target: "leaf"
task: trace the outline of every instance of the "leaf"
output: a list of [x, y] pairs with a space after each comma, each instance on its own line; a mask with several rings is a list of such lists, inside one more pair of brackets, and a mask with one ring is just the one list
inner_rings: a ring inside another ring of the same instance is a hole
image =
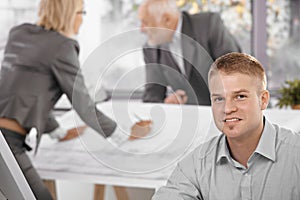
[[298, 104], [300, 104], [300, 80], [298, 79], [294, 79], [296, 80], [286, 80], [284, 85], [278, 90], [278, 92], [280, 95], [279, 99], [278, 97], [278, 103], [275, 105], [278, 106], [280, 108], [284, 107], [291, 106]]

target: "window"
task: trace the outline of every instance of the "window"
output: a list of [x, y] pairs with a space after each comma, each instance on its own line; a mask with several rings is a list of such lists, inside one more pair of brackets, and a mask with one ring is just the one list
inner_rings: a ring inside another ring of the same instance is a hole
[[[268, 88], [272, 90], [277, 90], [286, 79], [292, 79], [299, 76], [300, 72], [300, 62], [298, 58], [300, 55], [300, 2], [297, 0], [254, 0], [250, 1], [244, 0], [177, 0], [180, 9], [192, 13], [207, 11], [219, 12], [225, 24], [241, 45], [243, 52], [249, 53], [259, 58], [266, 68], [269, 80]], [[97, 88], [102, 87], [111, 91], [113, 90], [121, 94], [131, 93], [135, 91], [139, 93], [143, 92], [143, 87], [139, 87], [145, 82], [145, 77], [143, 65], [142, 46], [147, 39], [139, 31], [139, 22], [137, 18], [137, 9], [142, 0], [104, 0], [100, 1], [94, 0], [85, 1], [87, 14], [84, 18], [84, 22], [77, 38], [81, 47], [80, 58], [82, 65], [82, 70], [88, 86], [92, 90], [97, 82]], [[0, 4], [0, 24], [1, 30], [7, 30], [0, 33], [0, 62], [3, 57], [3, 50], [6, 42], [9, 29], [14, 26], [23, 22], [35, 22], [37, 18], [38, 1], [28, 0], [2, 0]], [[257, 22], [264, 22], [264, 18], [266, 23], [262, 26]], [[96, 50], [102, 53], [95, 57]], [[256, 35], [252, 36], [254, 30]]]

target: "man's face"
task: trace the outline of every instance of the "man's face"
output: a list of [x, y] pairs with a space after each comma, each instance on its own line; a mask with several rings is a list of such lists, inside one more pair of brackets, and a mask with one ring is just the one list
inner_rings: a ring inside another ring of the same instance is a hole
[[139, 17], [141, 25], [140, 26], [141, 32], [146, 34], [148, 38], [148, 43], [151, 45], [157, 45], [170, 41], [172, 37], [173, 31], [169, 30], [167, 24], [166, 24], [164, 19], [159, 20], [157, 21], [156, 17], [151, 15], [148, 11], [146, 7], [146, 5], [142, 5], [139, 9]]
[[236, 73], [228, 75], [221, 72], [217, 74], [212, 75], [211, 79], [209, 80], [213, 115], [217, 128], [225, 134], [229, 140], [231, 139], [238, 140], [247, 139], [257, 134], [260, 134], [263, 128], [262, 112], [267, 106], [269, 98], [267, 90], [261, 91], [259, 84], [259, 79], [244, 74]]

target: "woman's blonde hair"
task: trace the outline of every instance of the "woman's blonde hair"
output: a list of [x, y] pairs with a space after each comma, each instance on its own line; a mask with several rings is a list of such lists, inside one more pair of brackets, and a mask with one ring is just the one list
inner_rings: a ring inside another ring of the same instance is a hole
[[39, 14], [38, 12], [39, 18], [38, 25], [43, 26], [45, 29], [50, 30], [54, 30], [60, 32], [68, 32], [72, 30], [77, 10], [80, 6], [82, 1], [80, 0], [41, 0], [39, 10]]

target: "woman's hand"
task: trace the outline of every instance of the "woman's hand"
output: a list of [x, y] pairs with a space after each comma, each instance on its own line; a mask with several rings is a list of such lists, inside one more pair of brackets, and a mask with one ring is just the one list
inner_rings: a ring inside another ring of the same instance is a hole
[[151, 130], [151, 127], [153, 123], [152, 120], [140, 120], [140, 121], [134, 124], [131, 129], [131, 134], [129, 138], [127, 139], [129, 140], [133, 140], [145, 137], [147, 135], [148, 135]]
[[68, 130], [66, 135], [62, 138], [58, 140], [60, 141], [62, 141], [60, 142], [70, 140], [76, 138], [84, 132], [84, 131], [88, 126], [85, 125], [83, 126], [72, 128]]

